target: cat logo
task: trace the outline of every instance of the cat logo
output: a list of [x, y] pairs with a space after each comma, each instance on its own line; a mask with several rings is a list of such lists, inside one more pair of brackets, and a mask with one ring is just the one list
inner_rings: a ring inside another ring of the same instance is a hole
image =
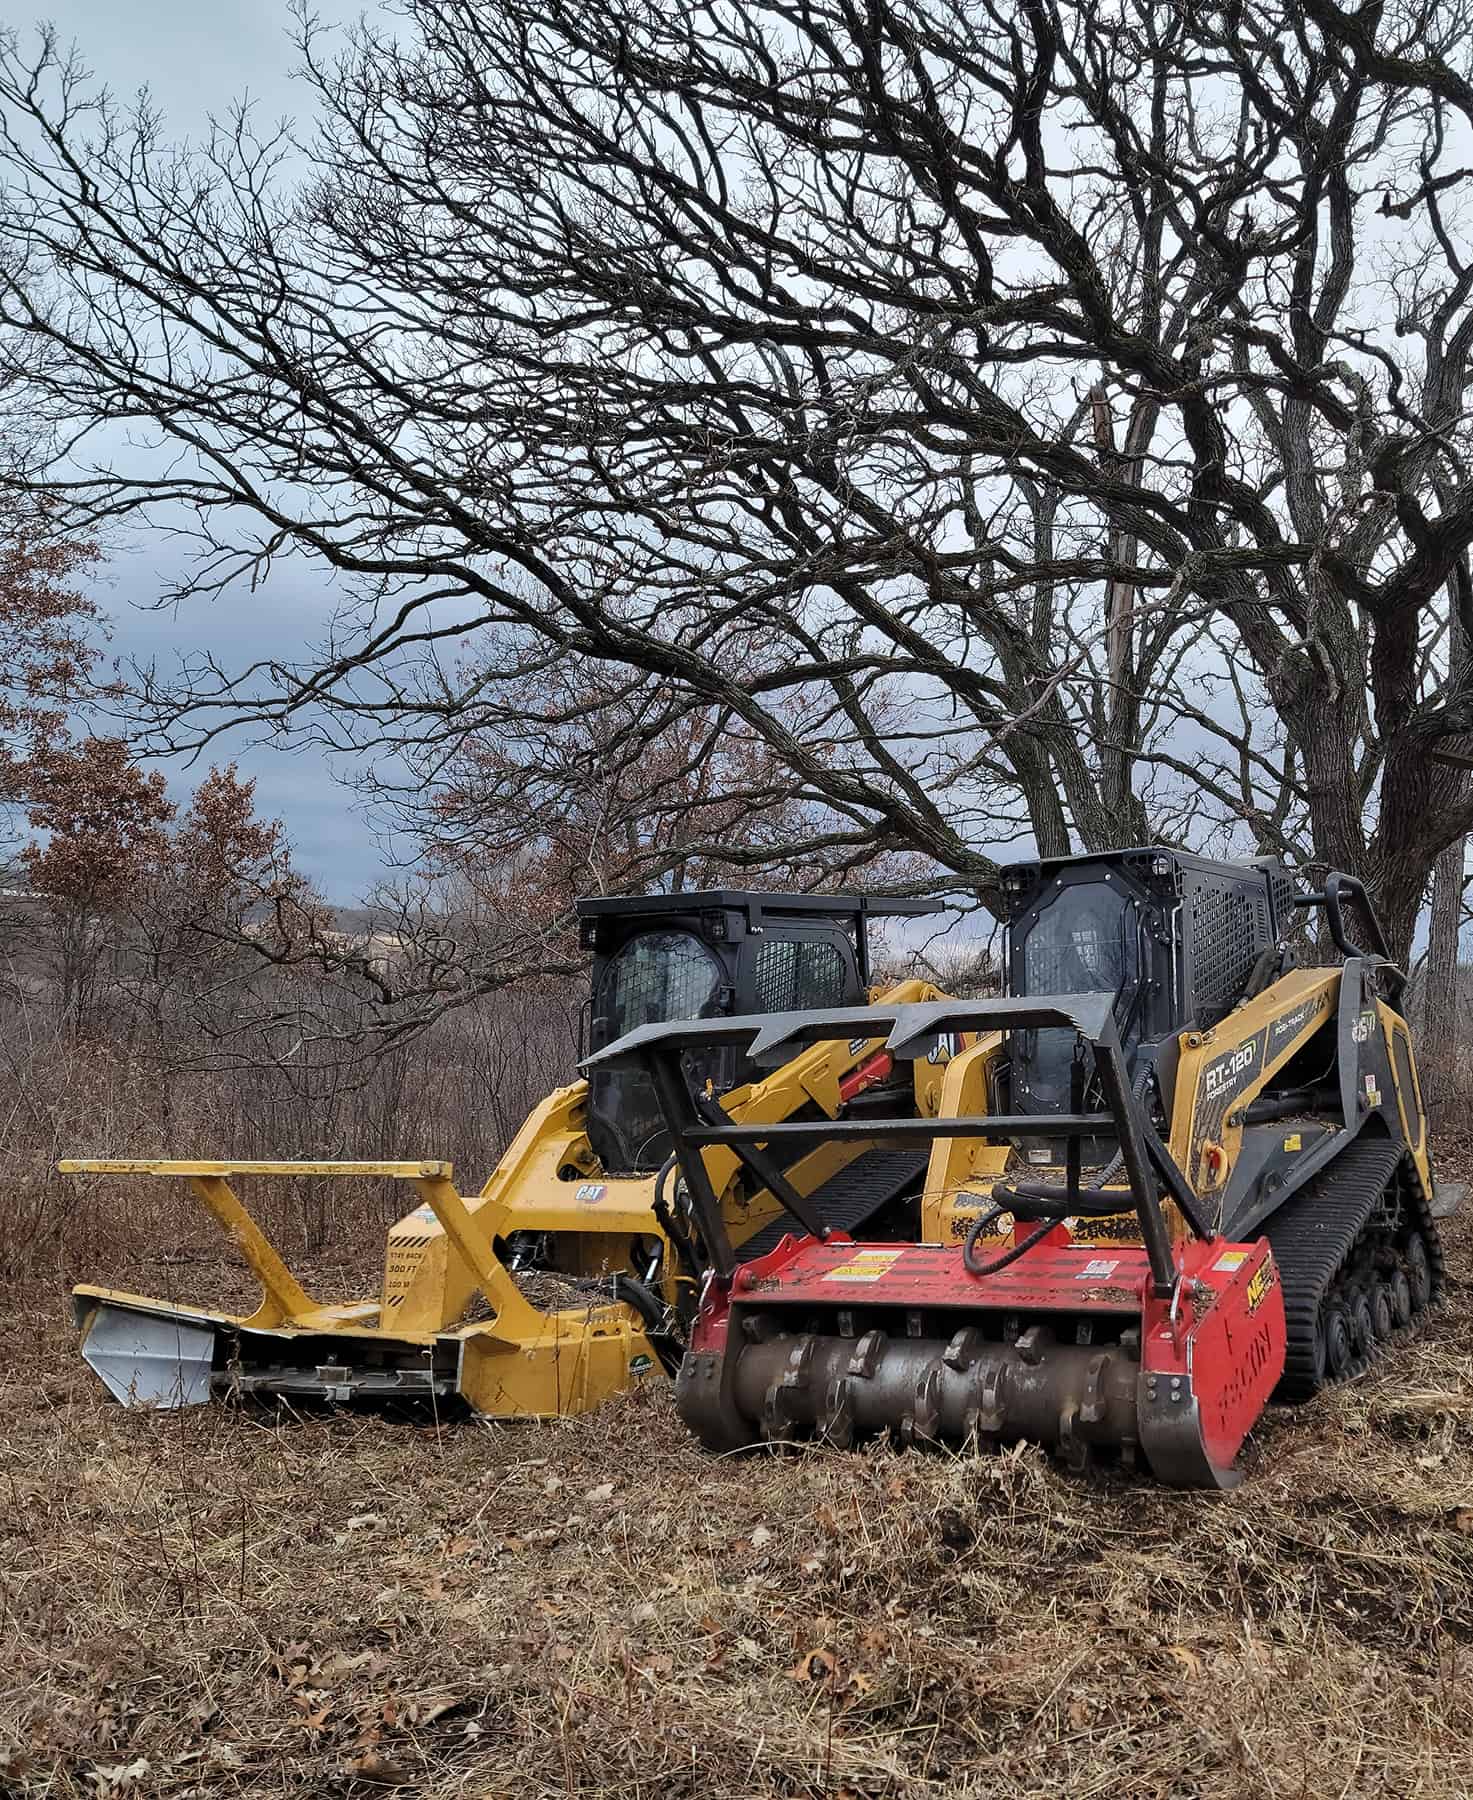
[[578, 1187], [575, 1194], [575, 1200], [580, 1203], [593, 1204], [602, 1200], [608, 1192], [607, 1185], [602, 1183], [585, 1183]]

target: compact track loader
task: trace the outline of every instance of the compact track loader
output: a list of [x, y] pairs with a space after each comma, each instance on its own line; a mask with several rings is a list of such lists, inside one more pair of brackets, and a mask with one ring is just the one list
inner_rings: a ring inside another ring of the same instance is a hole
[[[447, 1162], [305, 1163], [87, 1158], [60, 1165], [74, 1175], [165, 1177], [189, 1183], [261, 1283], [262, 1304], [245, 1316], [89, 1285], [74, 1290], [85, 1358], [121, 1401], [172, 1407], [224, 1394], [349, 1401], [464, 1402], [492, 1417], [556, 1416], [586, 1410], [662, 1366], [676, 1367], [700, 1276], [686, 1235], [668, 1209], [669, 1141], [654, 1090], [638, 1069], [605, 1068], [548, 1096], [532, 1113], [477, 1196], [460, 1194]], [[803, 1046], [785, 1069], [757, 1072], [735, 1046], [694, 1050], [683, 1073], [730, 1118], [763, 1125], [836, 1115], [867, 1089], [885, 1089], [887, 1106], [921, 1114], [940, 1105], [941, 1070], [926, 1064], [882, 1077], [875, 1071], [881, 1018], [863, 1023], [869, 995], [869, 920], [936, 910], [929, 901], [863, 896], [800, 896], [722, 891], [583, 901], [578, 905], [582, 943], [594, 955], [586, 1031], [595, 1051], [631, 1029], [655, 1021], [842, 1004], [861, 1020], [844, 1044]], [[373, 1178], [401, 1182], [416, 1202], [388, 1232], [379, 1292], [330, 1304], [308, 1294], [240, 1200], [240, 1179]], [[786, 1165], [785, 1182], [851, 1228], [874, 1217], [918, 1178], [924, 1153], [858, 1138], [807, 1146]], [[790, 1222], [767, 1185], [727, 1150], [712, 1150], [703, 1164], [729, 1239], [752, 1256], [772, 1247]], [[883, 996], [888, 1006], [937, 998], [936, 989], [906, 981]]]
[[[844, 1446], [869, 1434], [958, 1445], [1040, 1440], [1080, 1467], [1097, 1451], [1144, 1464], [1168, 1484], [1229, 1487], [1240, 1445], [1272, 1395], [1301, 1400], [1397, 1341], [1438, 1294], [1444, 1276], [1422, 1104], [1397, 971], [1360, 883], [1338, 873], [1307, 895], [1272, 861], [1225, 863], [1152, 848], [1016, 866], [1003, 876], [1011, 994], [997, 1000], [909, 1002], [645, 1026], [591, 1057], [590, 1071], [641, 1072], [657, 1093], [682, 1176], [688, 1227], [709, 1273], [677, 1384], [678, 1409], [712, 1450], [809, 1437]], [[920, 1065], [959, 1036], [969, 1045], [946, 1063], [940, 1109], [794, 1116], [773, 1123], [725, 1116], [681, 1075], [683, 1061], [721, 1051], [770, 1067], [864, 1032], [895, 1068]], [[785, 1183], [791, 1157], [858, 1141], [926, 1153], [925, 1175], [886, 1215], [887, 1228], [854, 1233]], [[739, 1157], [800, 1223], [762, 1256], [745, 1258], [731, 1239], [707, 1159], [717, 1150]], [[1300, 968], [1289, 947], [1298, 908], [1318, 909], [1338, 965]], [[1370, 951], [1347, 935], [1347, 902], [1363, 912]]]

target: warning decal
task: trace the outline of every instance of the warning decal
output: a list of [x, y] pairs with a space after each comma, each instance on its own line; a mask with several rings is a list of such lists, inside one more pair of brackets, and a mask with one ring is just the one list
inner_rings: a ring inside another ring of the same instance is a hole
[[1213, 1265], [1214, 1272], [1231, 1272], [1236, 1270], [1247, 1260], [1248, 1252], [1244, 1251], [1230, 1251], [1223, 1254]]
[[872, 1249], [857, 1249], [822, 1277], [825, 1281], [868, 1282], [878, 1281], [902, 1254], [900, 1249]]
[[1092, 1259], [1074, 1279], [1079, 1280], [1098, 1280], [1106, 1278], [1119, 1266], [1119, 1259]]

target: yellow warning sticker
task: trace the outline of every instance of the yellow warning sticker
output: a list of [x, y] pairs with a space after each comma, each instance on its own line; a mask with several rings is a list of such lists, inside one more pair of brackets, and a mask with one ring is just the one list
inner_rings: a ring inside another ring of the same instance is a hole
[[826, 1273], [823, 1279], [827, 1281], [860, 1282], [873, 1282], [879, 1280], [903, 1253], [898, 1249], [860, 1249], [849, 1254], [845, 1260]]
[[1284, 1152], [1299, 1152], [1302, 1148], [1302, 1135], [1298, 1133], [1293, 1133], [1285, 1136], [1283, 1143]]
[[1215, 1272], [1232, 1272], [1238, 1269], [1247, 1259], [1249, 1253], [1245, 1250], [1235, 1250], [1224, 1253], [1213, 1266]]

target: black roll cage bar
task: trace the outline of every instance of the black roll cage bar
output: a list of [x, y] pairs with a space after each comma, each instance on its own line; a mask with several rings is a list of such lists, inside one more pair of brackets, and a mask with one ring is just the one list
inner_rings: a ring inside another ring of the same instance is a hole
[[[1363, 883], [1357, 878], [1342, 871], [1332, 871], [1327, 875], [1322, 889], [1293, 897], [1296, 908], [1322, 907], [1326, 913], [1332, 942], [1346, 960], [1373, 956], [1389, 963], [1390, 952], [1374, 905]], [[1371, 936], [1372, 949], [1367, 951], [1348, 938], [1345, 928], [1342, 897], [1347, 895], [1360, 902]]]
[[[1343, 871], [1331, 871], [1326, 876], [1323, 888], [1293, 898], [1298, 909], [1323, 908], [1333, 944], [1347, 964], [1359, 959], [1375, 970], [1385, 996], [1395, 1005], [1407, 986], [1408, 976], [1391, 959], [1388, 945], [1371, 897], [1361, 880]], [[1371, 940], [1371, 949], [1365, 949], [1347, 935], [1342, 902], [1346, 896], [1358, 902]]]
[[[1160, 1194], [1168, 1192], [1197, 1236], [1207, 1235], [1183, 1175], [1131, 1092], [1114, 1013], [1115, 994], [1096, 993], [789, 1012], [653, 1024], [640, 1027], [583, 1061], [582, 1068], [641, 1068], [650, 1074], [712, 1266], [721, 1278], [731, 1277], [738, 1263], [700, 1152], [707, 1146], [725, 1146], [813, 1237], [826, 1240], [831, 1231], [785, 1176], [770, 1152], [782, 1146], [802, 1147], [820, 1140], [882, 1139], [930, 1142], [945, 1137], [1065, 1137], [1067, 1182], [1059, 1191], [1059, 1217], [1068, 1216], [1073, 1200], [1085, 1211], [1089, 1194], [1079, 1188], [1081, 1140], [1106, 1133], [1115, 1137], [1157, 1296], [1171, 1296], [1177, 1279]], [[1108, 1111], [1051, 1115], [997, 1114], [947, 1118], [875, 1117], [739, 1125], [716, 1100], [692, 1090], [681, 1064], [686, 1051], [733, 1043], [759, 1066], [780, 1066], [813, 1042], [880, 1039], [896, 1062], [928, 1057], [953, 1033], [1040, 1027], [1070, 1027], [1090, 1053]]]

